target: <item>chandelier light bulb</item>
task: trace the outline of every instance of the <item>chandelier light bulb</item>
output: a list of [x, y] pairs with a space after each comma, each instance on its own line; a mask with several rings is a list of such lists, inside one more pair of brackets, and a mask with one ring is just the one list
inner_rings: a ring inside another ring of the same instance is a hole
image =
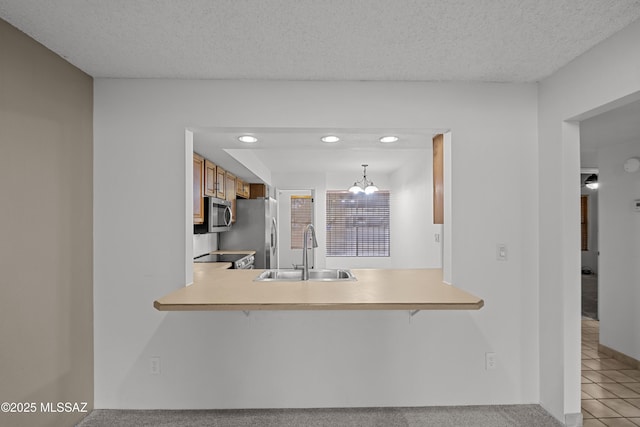
[[356, 181], [349, 189], [350, 192], [356, 194], [363, 192], [368, 195], [380, 190], [375, 186], [373, 182], [367, 179], [366, 170], [367, 165], [363, 163], [363, 176], [362, 180]]
[[378, 191], [378, 188], [372, 183], [366, 187], [364, 191], [366, 195], [370, 194], [372, 194], [377, 191]]
[[592, 174], [585, 180], [585, 184], [587, 188], [594, 190], [598, 188], [598, 177], [596, 174]]

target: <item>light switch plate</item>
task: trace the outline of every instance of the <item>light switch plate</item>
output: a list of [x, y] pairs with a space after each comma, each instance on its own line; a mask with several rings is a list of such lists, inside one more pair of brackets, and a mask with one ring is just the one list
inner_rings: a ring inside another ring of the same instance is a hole
[[485, 354], [485, 369], [488, 370], [496, 370], [497, 366], [496, 353], [490, 352], [489, 352]]
[[499, 261], [507, 261], [508, 255], [507, 245], [505, 244], [497, 244], [496, 247], [496, 259]]
[[150, 358], [150, 374], [154, 375], [158, 375], [161, 373], [160, 364], [160, 357], [155, 356]]

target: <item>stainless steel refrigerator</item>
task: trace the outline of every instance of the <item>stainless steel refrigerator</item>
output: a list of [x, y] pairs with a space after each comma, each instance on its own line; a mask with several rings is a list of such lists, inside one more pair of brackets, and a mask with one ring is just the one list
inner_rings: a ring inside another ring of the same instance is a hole
[[219, 234], [219, 249], [224, 250], [256, 250], [254, 265], [259, 269], [269, 269], [278, 267], [277, 202], [271, 197], [258, 199], [236, 199], [236, 221], [232, 226], [230, 230]]

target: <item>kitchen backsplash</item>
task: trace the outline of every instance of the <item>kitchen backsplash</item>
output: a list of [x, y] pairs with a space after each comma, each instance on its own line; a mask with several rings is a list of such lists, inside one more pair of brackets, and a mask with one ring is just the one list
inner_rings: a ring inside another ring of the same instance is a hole
[[193, 234], [193, 253], [194, 257], [205, 254], [218, 249], [218, 233], [207, 233], [203, 234]]

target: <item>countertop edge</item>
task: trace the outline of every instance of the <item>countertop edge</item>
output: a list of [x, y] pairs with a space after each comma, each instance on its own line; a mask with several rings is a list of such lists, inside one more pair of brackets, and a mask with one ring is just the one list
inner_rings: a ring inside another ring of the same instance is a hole
[[334, 303], [321, 304], [305, 303], [278, 303], [256, 304], [247, 303], [237, 304], [209, 304], [205, 303], [201, 304], [164, 304], [156, 300], [153, 304], [154, 308], [159, 311], [270, 311], [268, 310], [279, 311], [287, 310], [294, 311], [333, 310], [397, 310], [401, 311], [426, 310], [480, 310], [484, 305], [484, 300], [480, 300], [476, 303]]

